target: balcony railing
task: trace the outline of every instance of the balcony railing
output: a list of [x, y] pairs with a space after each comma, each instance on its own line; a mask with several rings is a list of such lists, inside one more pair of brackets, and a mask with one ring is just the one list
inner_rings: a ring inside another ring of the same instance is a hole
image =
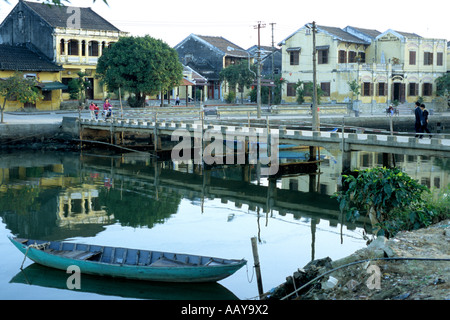
[[96, 65], [98, 62], [98, 58], [100, 57], [96, 57], [88, 56], [89, 57], [83, 56], [78, 56], [62, 55], [57, 59], [59, 63], [68, 64], [77, 64]]

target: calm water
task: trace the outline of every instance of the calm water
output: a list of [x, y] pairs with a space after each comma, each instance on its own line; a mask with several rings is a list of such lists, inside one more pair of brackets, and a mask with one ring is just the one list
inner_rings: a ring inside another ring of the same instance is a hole
[[[2, 257], [0, 272], [0, 299], [121, 299], [125, 298], [164, 299], [250, 299], [259, 295], [253, 268], [251, 237], [257, 237], [264, 290], [268, 290], [284, 282], [286, 277], [312, 260], [329, 256], [334, 260], [345, 256], [364, 246], [362, 223], [352, 225], [341, 222], [336, 201], [329, 198], [337, 189], [340, 173], [339, 154], [322, 151], [321, 174], [291, 174], [274, 180], [259, 176], [258, 166], [224, 167], [203, 171], [196, 166], [169, 162], [156, 162], [137, 155], [113, 155], [27, 152], [3, 154], [0, 163], [0, 253]], [[63, 240], [94, 244], [197, 254], [230, 258], [246, 258], [249, 264], [230, 277], [212, 285], [185, 285], [146, 283], [81, 275], [81, 290], [70, 290], [66, 288], [67, 273], [38, 266], [27, 259], [24, 264], [25, 270], [19, 270], [24, 257], [7, 239], [8, 235], [34, 239]], [[448, 159], [397, 156], [397, 164], [411, 175], [437, 192], [447, 186], [450, 168]], [[352, 160], [352, 166], [362, 168], [377, 165], [382, 157], [371, 153], [357, 153]]]

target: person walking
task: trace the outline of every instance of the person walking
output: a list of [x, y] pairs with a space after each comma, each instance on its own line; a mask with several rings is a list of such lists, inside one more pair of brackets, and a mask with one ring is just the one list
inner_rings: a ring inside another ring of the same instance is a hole
[[425, 132], [429, 134], [430, 139], [433, 136], [431, 136], [431, 132], [428, 128], [428, 119], [429, 113], [424, 104], [421, 104], [420, 109], [421, 107], [422, 115], [422, 132], [425, 133]]
[[417, 137], [421, 138], [424, 136], [419, 134], [422, 133], [423, 133], [422, 126], [423, 114], [421, 108], [420, 109], [421, 103], [419, 102], [417, 102], [415, 103], [416, 107], [414, 112], [415, 114], [415, 130], [416, 134], [415, 136], [417, 139]]

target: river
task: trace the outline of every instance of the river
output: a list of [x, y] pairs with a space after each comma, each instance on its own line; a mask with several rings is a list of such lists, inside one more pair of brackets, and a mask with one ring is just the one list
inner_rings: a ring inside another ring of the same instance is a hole
[[[351, 224], [342, 220], [336, 200], [329, 198], [338, 188], [340, 175], [339, 154], [322, 150], [319, 174], [293, 173], [273, 179], [261, 176], [258, 165], [213, 167], [207, 170], [190, 163], [186, 164], [169, 161], [156, 161], [139, 154], [114, 154], [87, 152], [80, 153], [29, 151], [3, 153], [0, 163], [0, 254], [3, 258], [0, 271], [0, 299], [234, 299], [252, 299], [258, 296], [251, 243], [252, 236], [257, 238], [263, 288], [267, 291], [285, 281], [285, 278], [314, 259], [329, 257], [334, 260], [344, 257], [365, 246], [363, 222]], [[196, 254], [228, 258], [245, 258], [248, 262], [246, 266], [230, 277], [215, 284], [199, 285], [186, 285], [147, 283], [81, 275], [81, 289], [68, 289], [66, 282], [70, 274], [38, 266], [26, 258], [23, 270], [19, 269], [25, 257], [7, 240], [10, 235], [33, 239], [60, 240], [93, 244]], [[449, 185], [450, 159], [396, 155], [396, 165], [423, 184], [427, 185], [436, 195]], [[381, 165], [383, 156], [374, 153], [360, 152], [352, 155], [352, 167], [361, 169]]]

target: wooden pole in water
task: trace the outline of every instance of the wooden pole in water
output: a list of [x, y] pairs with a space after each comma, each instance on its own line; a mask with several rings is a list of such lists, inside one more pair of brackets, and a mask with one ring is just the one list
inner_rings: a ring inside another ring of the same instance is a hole
[[256, 273], [258, 289], [259, 295], [262, 296], [264, 292], [263, 289], [262, 280], [261, 275], [259, 258], [257, 246], [257, 241], [256, 237], [252, 237], [251, 239], [253, 255], [254, 259], [254, 265]]

